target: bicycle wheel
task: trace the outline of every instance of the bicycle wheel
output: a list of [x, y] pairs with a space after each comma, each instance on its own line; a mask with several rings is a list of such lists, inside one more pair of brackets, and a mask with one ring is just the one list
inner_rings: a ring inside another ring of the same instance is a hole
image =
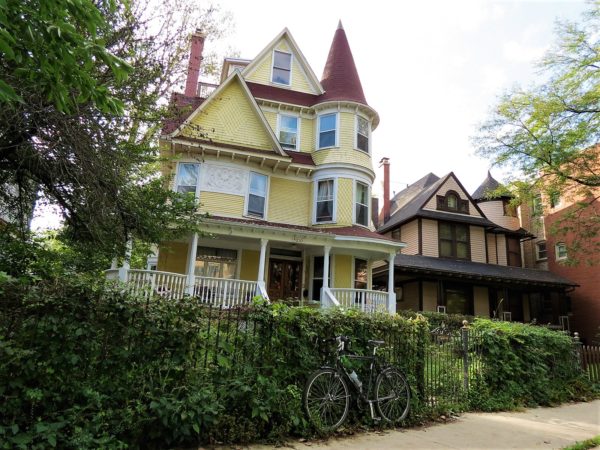
[[385, 369], [378, 375], [375, 386], [376, 404], [378, 410], [381, 417], [389, 422], [396, 423], [404, 419], [408, 415], [410, 404], [410, 388], [403, 374], [396, 368], [391, 367]]
[[342, 425], [346, 418], [349, 410], [350, 400], [350, 393], [346, 382], [341, 374], [337, 371], [333, 369], [321, 369], [312, 373], [305, 386], [303, 398], [303, 404], [309, 419], [318, 430], [325, 431], [333, 431]]

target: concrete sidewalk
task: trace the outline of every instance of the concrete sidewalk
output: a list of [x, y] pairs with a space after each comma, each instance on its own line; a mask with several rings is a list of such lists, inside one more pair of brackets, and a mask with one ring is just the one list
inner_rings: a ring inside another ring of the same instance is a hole
[[[523, 412], [497, 413], [469, 413], [462, 415], [454, 422], [426, 427], [376, 433], [367, 433], [344, 438], [333, 439], [323, 442], [306, 442], [290, 441], [286, 447], [301, 450], [334, 449], [394, 449], [399, 448], [416, 449], [559, 449], [600, 434], [600, 400], [586, 403], [568, 404], [559, 407], [529, 409]], [[267, 446], [251, 446], [252, 450], [274, 448]]]

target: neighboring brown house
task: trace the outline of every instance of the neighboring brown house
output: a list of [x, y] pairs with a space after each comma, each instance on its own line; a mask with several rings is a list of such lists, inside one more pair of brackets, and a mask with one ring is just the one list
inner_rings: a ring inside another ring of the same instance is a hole
[[[406, 243], [401, 255], [397, 256], [395, 262], [395, 281], [398, 309], [429, 311], [441, 310], [450, 313], [469, 314], [487, 317], [497, 317], [516, 321], [550, 323], [559, 326], [568, 312], [567, 292], [576, 284], [567, 279], [546, 271], [523, 268], [520, 242], [533, 236], [522, 229], [515, 210], [510, 206], [510, 198], [505, 196], [488, 198], [487, 193], [497, 189], [498, 183], [489, 175], [471, 197], [454, 174], [450, 173], [441, 178], [430, 173], [392, 197], [389, 202], [384, 201], [383, 222], [378, 229], [380, 233]], [[380, 277], [383, 286], [388, 274], [383, 266], [373, 272]], [[384, 185], [389, 182], [389, 168], [384, 169]]]

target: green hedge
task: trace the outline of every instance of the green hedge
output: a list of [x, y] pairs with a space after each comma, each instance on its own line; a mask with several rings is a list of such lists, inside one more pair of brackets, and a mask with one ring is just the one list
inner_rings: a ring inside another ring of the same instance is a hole
[[[147, 301], [113, 288], [72, 277], [54, 282], [23, 283], [0, 279], [0, 448], [160, 448], [216, 442], [249, 442], [259, 440], [279, 440], [290, 435], [315, 435], [301, 409], [301, 394], [306, 377], [324, 362], [318, 348], [318, 338], [341, 334], [368, 339], [386, 340], [385, 356], [404, 370], [414, 391], [410, 421], [418, 422], [431, 413], [423, 400], [424, 353], [430, 343], [428, 321], [422, 316], [365, 315], [354, 311], [320, 310], [266, 304], [241, 312], [210, 310], [188, 299], [177, 302], [157, 298]], [[579, 396], [588, 389], [569, 359], [569, 337], [528, 326], [478, 321], [472, 326], [484, 334], [487, 351], [481, 355], [487, 365], [475, 394], [465, 400], [462, 408], [494, 409], [556, 402]], [[373, 426], [365, 411], [352, 413], [348, 426]], [[365, 350], [358, 339], [355, 344], [358, 351]]]

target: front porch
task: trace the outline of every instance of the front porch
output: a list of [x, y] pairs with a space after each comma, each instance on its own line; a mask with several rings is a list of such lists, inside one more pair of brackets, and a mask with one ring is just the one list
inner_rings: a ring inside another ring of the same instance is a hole
[[[202, 303], [225, 307], [234, 307], [250, 304], [253, 298], [260, 297], [268, 301], [270, 300], [264, 284], [255, 281], [194, 276], [194, 282], [191, 288], [188, 284], [188, 276], [184, 274], [152, 270], [129, 269], [124, 279], [118, 276], [124, 272], [119, 269], [108, 269], [106, 273], [108, 279], [124, 281], [132, 292], [149, 298], [156, 295], [172, 300], [177, 300], [189, 296]], [[369, 313], [389, 311], [389, 297], [388, 292], [365, 289], [341, 288], [322, 288], [319, 302], [302, 299], [295, 300], [291, 299], [297, 306], [312, 306], [354, 308]]]
[[[270, 223], [212, 218], [206, 223], [211, 237], [192, 235], [187, 239], [163, 243], [158, 251], [157, 270], [132, 270], [125, 262], [121, 268], [114, 267], [106, 273], [110, 278], [122, 280], [135, 292], [145, 295], [158, 295], [172, 299], [192, 297], [203, 303], [227, 307], [249, 304], [256, 295], [268, 301], [285, 301], [295, 305], [354, 308], [370, 313], [385, 311], [396, 312], [393, 271], [394, 257], [402, 244], [369, 236], [369, 230], [341, 230], [344, 235], [331, 229], [309, 229], [305, 227], [283, 228]], [[387, 291], [373, 288], [372, 267], [383, 263], [389, 268]]]

